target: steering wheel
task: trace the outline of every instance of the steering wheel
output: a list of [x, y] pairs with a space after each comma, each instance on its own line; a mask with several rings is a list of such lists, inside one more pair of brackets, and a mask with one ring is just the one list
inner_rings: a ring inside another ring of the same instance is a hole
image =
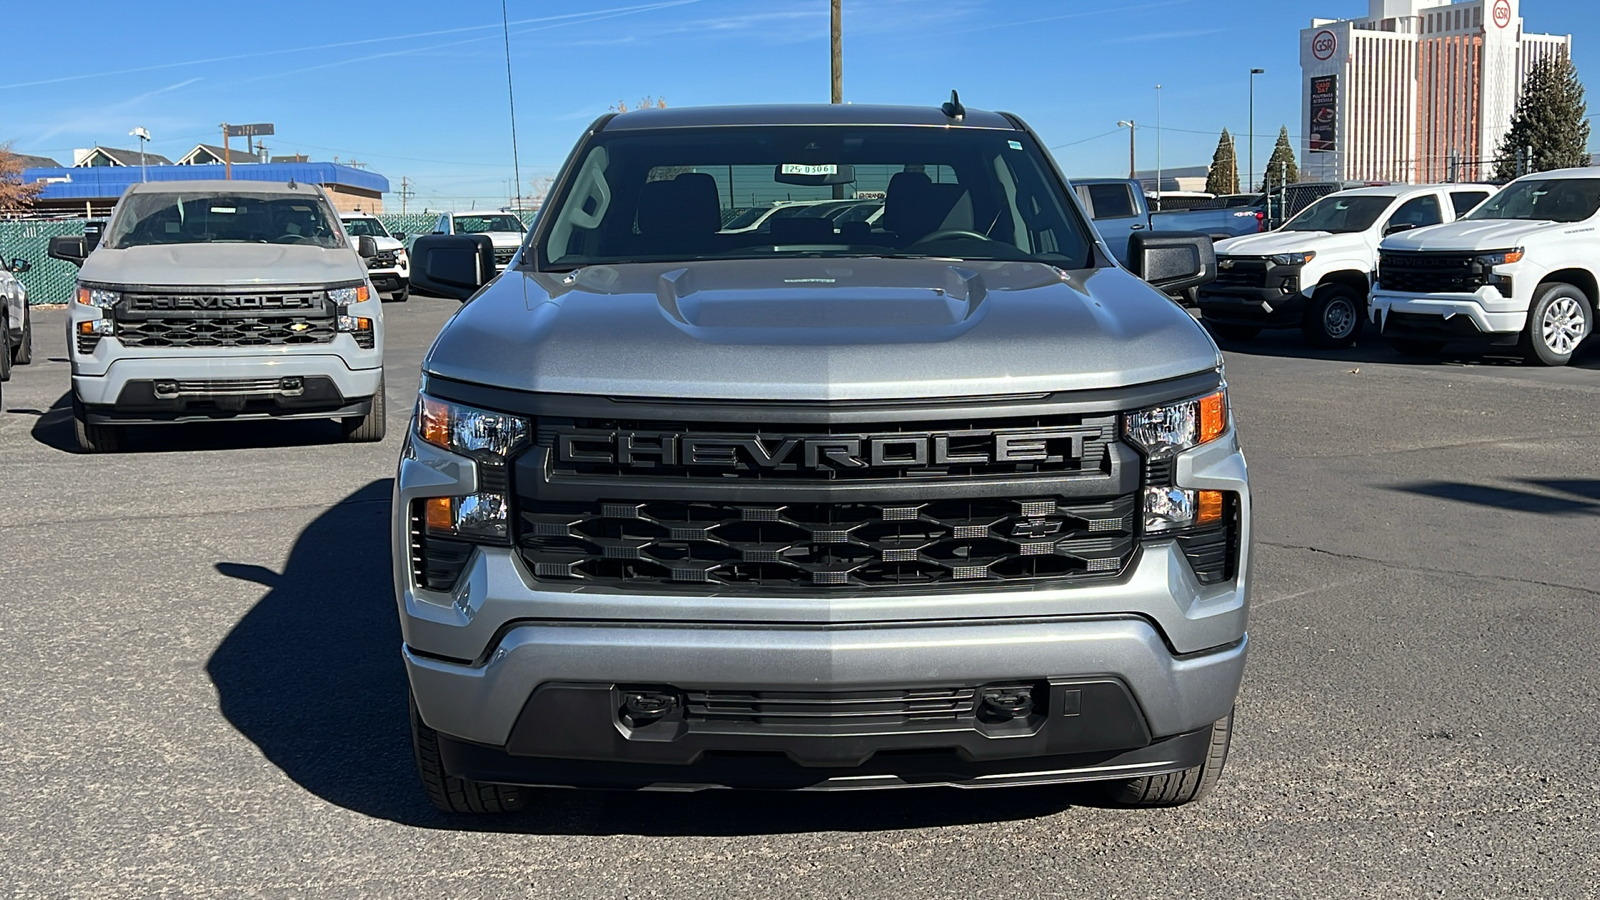
[[960, 229], [942, 229], [919, 238], [916, 243], [920, 244], [939, 240], [955, 238], [975, 239], [985, 241], [992, 241], [993, 239], [985, 235], [972, 230]]
[[272, 239], [271, 243], [292, 244], [300, 244], [311, 243], [310, 239], [303, 235], [293, 234], [284, 234]]

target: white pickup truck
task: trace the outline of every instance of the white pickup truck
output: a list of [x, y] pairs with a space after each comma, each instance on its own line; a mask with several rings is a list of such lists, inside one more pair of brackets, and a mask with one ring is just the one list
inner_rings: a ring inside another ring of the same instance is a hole
[[1203, 320], [1219, 337], [1240, 340], [1252, 339], [1263, 328], [1299, 328], [1312, 345], [1331, 348], [1350, 346], [1359, 337], [1366, 314], [1364, 307], [1381, 242], [1386, 235], [1452, 222], [1495, 192], [1493, 186], [1468, 184], [1412, 186], [1392, 185], [1346, 190], [1320, 198], [1274, 232], [1236, 237], [1217, 243], [1218, 279], [1199, 290], [1198, 303]]
[[1380, 270], [1370, 298], [1370, 315], [1387, 341], [1406, 355], [1432, 355], [1451, 342], [1514, 347], [1532, 364], [1564, 366], [1593, 328], [1600, 257], [1600, 167], [1539, 172], [1516, 180], [1457, 223], [1384, 239], [1380, 248]]

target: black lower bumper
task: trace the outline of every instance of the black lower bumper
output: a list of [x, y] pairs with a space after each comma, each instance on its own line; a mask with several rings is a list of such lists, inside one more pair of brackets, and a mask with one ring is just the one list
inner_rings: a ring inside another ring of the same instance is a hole
[[1230, 288], [1223, 291], [1202, 289], [1198, 297], [1198, 305], [1202, 318], [1219, 322], [1269, 328], [1274, 327], [1299, 327], [1306, 307], [1306, 297], [1299, 293], [1285, 293], [1277, 288]]
[[407, 280], [394, 273], [368, 273], [373, 287], [378, 293], [398, 293], [407, 286]]
[[193, 382], [189, 381], [135, 380], [125, 384], [113, 406], [88, 406], [85, 411], [88, 421], [98, 424], [127, 424], [250, 419], [321, 418], [367, 415], [371, 410], [372, 398], [345, 398], [332, 379], [323, 375], [262, 380], [258, 383], [242, 384], [225, 380]]
[[1382, 334], [1386, 339], [1474, 344], [1480, 346], [1514, 346], [1521, 335], [1516, 332], [1483, 332], [1468, 315], [1457, 315], [1447, 318], [1443, 316], [1390, 311], [1384, 316]]
[[[483, 746], [439, 735], [444, 768], [451, 774], [485, 782], [529, 785], [635, 789], [743, 788], [832, 790], [933, 785], [972, 787], [1126, 778], [1190, 768], [1203, 762], [1210, 729], [1153, 740], [1133, 697], [1118, 679], [1022, 682], [1002, 688], [974, 688], [970, 704], [946, 716], [915, 712], [926, 702], [912, 698], [901, 716], [858, 711], [880, 701], [857, 694], [741, 694], [736, 701], [663, 686], [644, 688], [594, 684], [549, 684], [540, 687], [529, 700], [505, 747]], [[1026, 686], [1030, 707], [1014, 717], [993, 716], [981, 700], [987, 690], [1009, 691]], [[662, 714], [641, 719], [629, 715], [629, 697], [642, 690], [684, 698]]]

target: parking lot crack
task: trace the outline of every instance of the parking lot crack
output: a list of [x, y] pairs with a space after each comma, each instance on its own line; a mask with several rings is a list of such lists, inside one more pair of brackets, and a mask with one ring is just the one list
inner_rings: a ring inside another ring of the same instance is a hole
[[1443, 575], [1562, 589], [1599, 597], [1600, 591], [1593, 588], [1559, 582], [1458, 570], [1411, 565], [1378, 558], [1330, 550], [1314, 546], [1266, 541], [1258, 541], [1259, 544], [1276, 548], [1325, 555], [1345, 560], [1368, 563], [1389, 569], [1422, 574]]

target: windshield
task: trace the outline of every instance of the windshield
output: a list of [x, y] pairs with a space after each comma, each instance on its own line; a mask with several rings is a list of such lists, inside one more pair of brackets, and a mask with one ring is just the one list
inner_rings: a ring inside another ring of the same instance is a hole
[[1351, 196], [1329, 195], [1307, 207], [1282, 227], [1283, 231], [1315, 231], [1337, 233], [1352, 233], [1364, 231], [1371, 227], [1395, 199], [1388, 196]]
[[1563, 179], [1534, 179], [1513, 183], [1474, 209], [1465, 219], [1472, 220], [1495, 219], [1512, 219], [1563, 222], [1576, 222], [1588, 219], [1600, 209], [1600, 178], [1567, 178]]
[[345, 246], [342, 232], [330, 210], [314, 192], [303, 197], [280, 193], [253, 193], [245, 191], [225, 193], [160, 192], [130, 194], [121, 202], [101, 244], [114, 249], [148, 245], [203, 243], [258, 243], [299, 244], [330, 248]]
[[486, 215], [456, 215], [454, 218], [456, 234], [476, 234], [492, 232], [523, 232], [525, 228], [519, 219], [509, 214], [490, 214]]
[[1084, 268], [1091, 259], [1092, 236], [1068, 202], [1039, 148], [1023, 133], [987, 129], [829, 126], [749, 126], [600, 134], [586, 146], [565, 194], [545, 208], [552, 220], [539, 248], [539, 263], [559, 270], [594, 264], [784, 257], [926, 257], [1043, 262], [1064, 268]]
[[349, 235], [355, 236], [391, 237], [389, 233], [378, 219], [367, 218], [344, 219], [345, 229]]

